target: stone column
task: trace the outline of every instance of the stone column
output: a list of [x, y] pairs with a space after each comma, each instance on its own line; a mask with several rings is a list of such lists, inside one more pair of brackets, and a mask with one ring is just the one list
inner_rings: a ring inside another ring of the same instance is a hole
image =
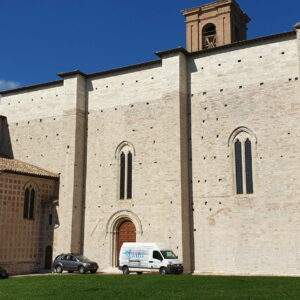
[[172, 50], [158, 53], [156, 54], [162, 58], [162, 72], [164, 72], [165, 82], [165, 88], [162, 96], [165, 101], [172, 101], [177, 108], [175, 118], [177, 118], [176, 126], [173, 133], [176, 138], [176, 148], [178, 152], [173, 158], [177, 165], [176, 170], [178, 170], [178, 195], [179, 199], [178, 204], [178, 217], [181, 221], [181, 250], [185, 273], [189, 273], [193, 271], [193, 266], [192, 232], [191, 225], [192, 211], [191, 202], [189, 194], [189, 131], [188, 108], [188, 65], [188, 52], [183, 48], [177, 48]]
[[64, 97], [63, 128], [63, 152], [65, 152], [65, 159], [62, 160], [60, 187], [59, 216], [60, 229], [59, 236], [59, 244], [62, 251], [70, 251], [76, 253], [82, 253], [83, 249], [84, 215], [85, 191], [86, 157], [86, 120], [87, 116], [86, 91], [86, 83], [85, 74], [79, 71], [63, 73], [59, 74], [64, 80]]

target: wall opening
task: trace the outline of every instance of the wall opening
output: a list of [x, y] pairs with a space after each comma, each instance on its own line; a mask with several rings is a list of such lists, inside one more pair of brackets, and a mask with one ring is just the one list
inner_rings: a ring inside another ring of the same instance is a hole
[[208, 49], [217, 47], [216, 46], [217, 40], [216, 31], [216, 27], [214, 24], [210, 23], [203, 27], [202, 33], [203, 41], [203, 49]]
[[114, 254], [114, 265], [117, 266], [119, 265], [119, 255], [121, 247], [124, 242], [136, 242], [136, 228], [133, 222], [129, 219], [123, 219], [116, 224], [115, 245]]
[[51, 246], [47, 246], [45, 250], [45, 261], [44, 268], [47, 269], [51, 269], [52, 265], [52, 257], [53, 253], [52, 248]]

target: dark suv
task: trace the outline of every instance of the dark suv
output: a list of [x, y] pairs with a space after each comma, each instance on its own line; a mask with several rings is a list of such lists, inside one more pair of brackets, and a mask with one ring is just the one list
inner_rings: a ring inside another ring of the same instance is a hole
[[98, 264], [95, 262], [89, 260], [89, 259], [82, 255], [69, 253], [70, 254], [64, 254], [58, 255], [55, 259], [53, 263], [53, 268], [54, 272], [58, 273], [62, 273], [65, 270], [71, 273], [74, 271], [78, 271], [82, 274], [87, 273], [85, 272], [90, 271], [92, 273], [96, 273], [98, 268]]

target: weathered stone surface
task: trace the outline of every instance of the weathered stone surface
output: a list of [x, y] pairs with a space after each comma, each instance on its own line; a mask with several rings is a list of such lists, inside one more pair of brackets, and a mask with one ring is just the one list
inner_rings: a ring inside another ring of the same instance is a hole
[[[0, 114], [7, 116], [11, 145], [14, 157], [55, 173], [61, 173], [60, 179], [58, 217], [60, 226], [54, 232], [54, 254], [72, 251], [81, 252], [98, 262], [101, 271], [116, 264], [116, 246], [117, 226], [122, 219], [131, 219], [136, 226], [138, 241], [167, 243], [183, 260], [187, 271], [204, 274], [245, 274], [300, 275], [299, 258], [300, 248], [300, 182], [299, 113], [300, 109], [299, 68], [300, 46], [299, 37], [292, 34], [241, 44], [234, 47], [187, 55], [179, 51], [163, 55], [160, 62], [93, 76], [74, 74], [66, 76], [61, 84], [6, 94], [1, 99]], [[254, 193], [250, 195], [236, 195], [232, 135], [238, 128], [246, 128], [253, 136], [252, 158], [253, 162]], [[122, 142], [127, 142], [133, 149], [133, 194], [131, 200], [119, 200], [119, 159], [117, 153]]]

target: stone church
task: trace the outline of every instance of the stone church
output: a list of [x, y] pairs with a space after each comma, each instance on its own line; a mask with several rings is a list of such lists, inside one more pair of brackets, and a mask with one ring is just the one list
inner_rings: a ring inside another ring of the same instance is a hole
[[300, 23], [296, 24], [293, 31], [247, 40], [247, 25], [250, 20], [235, 0], [223, 0], [182, 11], [186, 21], [186, 49], [181, 47], [159, 52], [156, 60], [86, 75], [78, 70], [58, 74], [59, 80], [1, 92], [0, 163], [0, 264], [15, 273], [30, 272], [50, 266], [52, 257], [63, 252], [79, 252], [98, 262], [101, 271], [110, 271], [117, 266], [118, 251], [124, 241], [161, 242], [169, 245], [184, 262], [185, 272], [199, 274], [300, 275], [300, 85], [299, 81], [300, 61]]

